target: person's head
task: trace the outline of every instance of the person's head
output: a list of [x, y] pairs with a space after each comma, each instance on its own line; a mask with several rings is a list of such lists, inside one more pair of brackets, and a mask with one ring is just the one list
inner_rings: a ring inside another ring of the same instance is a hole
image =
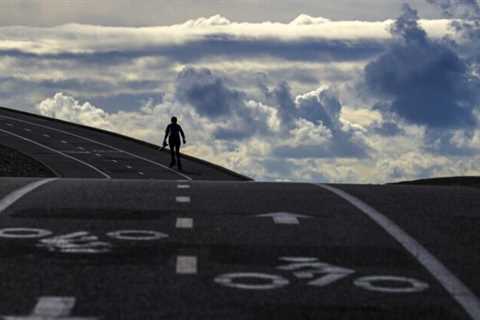
[[172, 124], [173, 123], [177, 123], [177, 119], [174, 115], [171, 119]]

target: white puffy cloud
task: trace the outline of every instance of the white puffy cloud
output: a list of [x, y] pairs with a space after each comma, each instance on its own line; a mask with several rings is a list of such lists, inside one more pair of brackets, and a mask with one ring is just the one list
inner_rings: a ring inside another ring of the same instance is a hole
[[[255, 23], [245, 23], [233, 22], [226, 18], [218, 15], [190, 20], [184, 23], [166, 26], [146, 27], [111, 27], [94, 25], [74, 24], [69, 24], [53, 27], [46, 27], [8, 26], [0, 27], [0, 50], [18, 50], [22, 52], [38, 54], [51, 54], [70, 53], [75, 54], [139, 49], [144, 50], [161, 46], [178, 46], [189, 42], [207, 40], [219, 35], [236, 39], [250, 39], [255, 41], [276, 39], [284, 41], [298, 41], [302, 39], [324, 39], [351, 40], [374, 39], [381, 40], [390, 39], [389, 27], [393, 24], [393, 20], [387, 20], [379, 22], [361, 21], [333, 21], [320, 17], [312, 17], [302, 14], [288, 23], [269, 22]], [[420, 23], [432, 37], [439, 37], [451, 33], [448, 28], [450, 20], [421, 20]]]

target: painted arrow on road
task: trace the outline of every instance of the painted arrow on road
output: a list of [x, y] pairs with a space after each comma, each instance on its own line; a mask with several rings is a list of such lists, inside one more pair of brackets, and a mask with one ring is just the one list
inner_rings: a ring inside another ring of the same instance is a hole
[[303, 215], [294, 213], [284, 212], [273, 212], [275, 213], [270, 213], [258, 215], [255, 217], [269, 217], [273, 218], [274, 223], [277, 224], [300, 224], [299, 219], [302, 218], [311, 218], [311, 216]]

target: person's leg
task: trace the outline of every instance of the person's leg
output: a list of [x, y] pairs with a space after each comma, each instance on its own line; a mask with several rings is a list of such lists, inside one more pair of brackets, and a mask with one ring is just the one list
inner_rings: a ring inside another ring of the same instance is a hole
[[180, 144], [178, 144], [175, 147], [176, 151], [176, 155], [178, 167], [181, 171], [182, 167], [180, 157]]
[[175, 164], [175, 144], [170, 140], [169, 142], [171, 158], [170, 167], [173, 167]]

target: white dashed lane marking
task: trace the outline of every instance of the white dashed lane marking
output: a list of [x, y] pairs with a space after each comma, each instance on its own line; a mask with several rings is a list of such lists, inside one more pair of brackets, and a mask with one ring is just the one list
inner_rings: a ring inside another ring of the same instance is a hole
[[193, 256], [177, 256], [176, 267], [176, 273], [179, 274], [196, 274], [197, 272], [197, 257]]
[[365, 214], [381, 227], [403, 246], [409, 253], [432, 274], [446, 290], [463, 308], [470, 317], [475, 320], [480, 320], [480, 302], [477, 296], [440, 261], [421, 244], [403, 230], [397, 224], [375, 209], [359, 199], [337, 188], [327, 185], [317, 185], [332, 192], [347, 201]]
[[1, 132], [14, 136], [18, 138], [36, 145], [45, 149], [61, 155], [67, 158], [71, 159], [84, 165], [94, 170], [106, 178], [110, 179], [112, 177], [111, 176], [101, 170], [90, 164], [79, 159], [64, 153], [58, 150], [52, 148], [40, 143], [33, 140], [25, 137], [6, 130], [0, 129], [0, 133]]
[[63, 144], [67, 144], [68, 142], [65, 140], [61, 140], [62, 145]]
[[115, 150], [115, 152], [119, 152], [144, 161], [160, 167], [164, 169], [182, 177], [187, 180], [192, 180], [192, 178], [180, 172], [174, 170], [160, 163], [155, 161], [127, 151], [98, 141], [93, 139], [88, 138], [74, 133], [44, 125], [43, 125], [29, 121], [17, 119], [12, 117], [2, 115], [0, 118], [9, 119], [20, 122], [25, 123], [36, 126], [41, 128], [45, 128], [49, 129], [53, 131], [59, 132], [75, 137], [82, 139], [82, 140], [92, 142], [99, 145]]
[[24, 128], [25, 131], [29, 132], [33, 131], [29, 128]]
[[144, 174], [144, 173], [140, 171], [139, 173], [138, 171], [138, 174], [143, 176]]
[[134, 168], [132, 166], [128, 165], [126, 165], [126, 168], [130, 169]]
[[14, 125], [11, 123], [6, 123], [7, 126], [12, 127]]
[[177, 187], [179, 189], [189, 189], [190, 187], [190, 185], [184, 184], [178, 184]]
[[193, 227], [193, 219], [191, 218], [177, 218], [176, 223], [176, 228], [183, 229], [192, 229]]
[[101, 154], [96, 153], [95, 155], [98, 157], [101, 157]]
[[113, 159], [112, 162], [114, 163], [118, 163], [118, 161]]
[[179, 203], [189, 203], [191, 202], [191, 198], [188, 196], [177, 196], [176, 198], [176, 202]]
[[46, 138], [50, 138], [50, 135], [46, 134], [41, 135]]

